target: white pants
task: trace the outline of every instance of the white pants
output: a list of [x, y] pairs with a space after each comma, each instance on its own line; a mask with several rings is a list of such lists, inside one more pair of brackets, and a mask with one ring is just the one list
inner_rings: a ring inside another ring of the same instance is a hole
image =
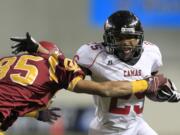
[[144, 119], [140, 117], [136, 119], [138, 120], [136, 121], [132, 124], [131, 128], [125, 129], [119, 128], [105, 127], [102, 125], [95, 119], [91, 122], [89, 131], [89, 135], [159, 135], [143, 120]]

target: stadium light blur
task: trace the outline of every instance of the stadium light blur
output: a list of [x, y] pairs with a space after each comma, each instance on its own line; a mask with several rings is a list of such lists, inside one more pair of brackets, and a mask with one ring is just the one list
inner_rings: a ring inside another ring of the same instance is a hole
[[114, 12], [118, 10], [129, 10], [133, 12], [140, 18], [143, 25], [143, 26], [148, 27], [168, 27], [173, 28], [180, 27], [180, 0], [170, 0], [172, 1], [166, 0], [105, 0], [107, 1], [101, 0], [90, 0], [90, 20], [93, 25], [102, 27], [107, 17]]

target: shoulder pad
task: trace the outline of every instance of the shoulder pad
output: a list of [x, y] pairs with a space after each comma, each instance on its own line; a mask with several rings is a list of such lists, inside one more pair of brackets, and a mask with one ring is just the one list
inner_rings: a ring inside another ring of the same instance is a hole
[[77, 51], [75, 56], [74, 56], [76, 61], [77, 61], [78, 64], [84, 67], [88, 68], [93, 62], [97, 56], [97, 55], [103, 51], [104, 51], [104, 46], [100, 43], [87, 43], [89, 44], [85, 44], [80, 47]]

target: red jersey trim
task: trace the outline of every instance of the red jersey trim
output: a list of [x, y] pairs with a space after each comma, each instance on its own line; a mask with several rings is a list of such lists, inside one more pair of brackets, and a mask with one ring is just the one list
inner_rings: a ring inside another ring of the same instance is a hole
[[92, 67], [96, 59], [104, 50], [103, 50], [99, 52], [96, 56], [92, 63], [87, 67], [88, 69]]
[[69, 84], [67, 89], [71, 91], [75, 90], [74, 89], [74, 88], [78, 82], [79, 81], [84, 79], [80, 76], [77, 77], [75, 77]]

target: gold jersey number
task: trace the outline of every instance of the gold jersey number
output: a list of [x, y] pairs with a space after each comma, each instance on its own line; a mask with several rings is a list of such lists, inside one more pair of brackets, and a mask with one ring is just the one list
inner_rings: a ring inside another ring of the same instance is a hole
[[[27, 63], [28, 61], [29, 60], [36, 61], [40, 61], [44, 59], [41, 57], [29, 55], [22, 55], [24, 56], [20, 56], [18, 60], [17, 59], [17, 57], [12, 57], [4, 58], [0, 60], [0, 79], [3, 79], [7, 74], [13, 64], [15, 64], [13, 68], [13, 69], [26, 71], [26, 74], [22, 76], [21, 73], [14, 73], [10, 74], [10, 78], [12, 81], [13, 82], [20, 84], [24, 86], [31, 85], [35, 80], [38, 74], [38, 70], [36, 66]], [[15, 61], [17, 60], [17, 62]]]

